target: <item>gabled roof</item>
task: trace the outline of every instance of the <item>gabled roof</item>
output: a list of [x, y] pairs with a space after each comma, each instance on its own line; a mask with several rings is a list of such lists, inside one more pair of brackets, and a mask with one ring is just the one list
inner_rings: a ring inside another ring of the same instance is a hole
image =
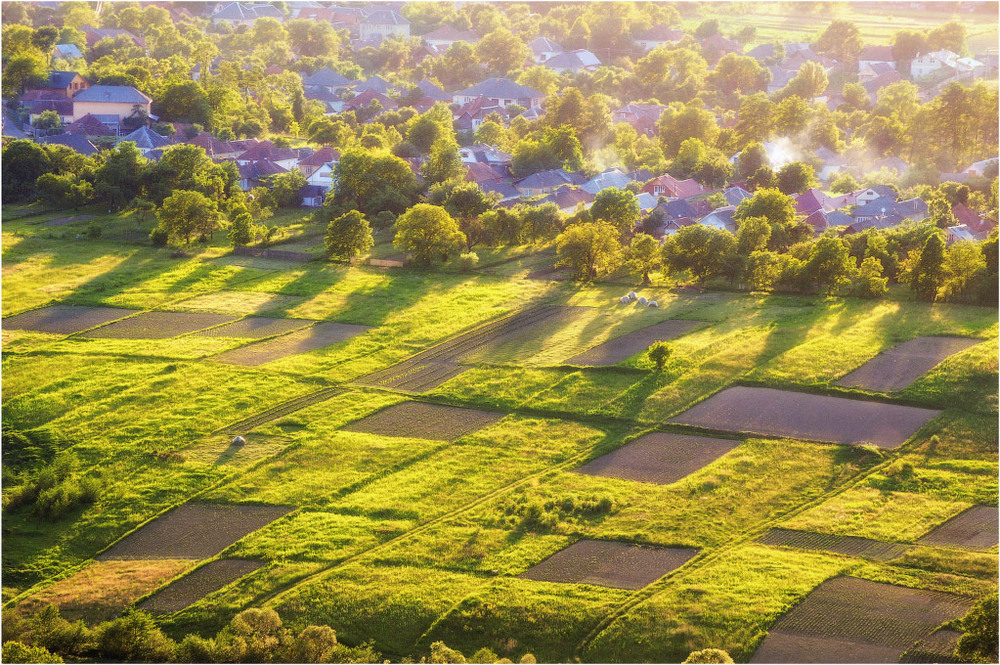
[[344, 76], [328, 67], [326, 67], [314, 73], [303, 77], [303, 86], [345, 87], [353, 83]]
[[359, 92], [370, 90], [377, 93], [385, 94], [394, 88], [384, 79], [377, 75], [373, 75], [364, 81], [356, 84], [355, 89]]
[[59, 57], [66, 58], [81, 58], [84, 56], [76, 44], [56, 44], [53, 50]]
[[239, 170], [241, 179], [250, 180], [259, 180], [270, 176], [288, 172], [288, 170], [277, 164], [268, 160], [261, 160], [251, 162], [245, 165], [239, 166]]
[[699, 224], [715, 226], [723, 226], [726, 230], [735, 233], [737, 229], [737, 225], [733, 219], [735, 208], [734, 206], [725, 206], [714, 210], [698, 220]]
[[190, 145], [195, 145], [203, 148], [207, 154], [211, 157], [222, 154], [234, 154], [243, 151], [229, 142], [220, 140], [205, 132], [202, 132], [196, 136], [184, 142]]
[[455, 94], [459, 96], [484, 96], [490, 98], [540, 98], [545, 97], [542, 93], [534, 89], [518, 84], [508, 78], [490, 78]]
[[545, 53], [559, 53], [565, 50], [560, 44], [548, 38], [540, 36], [530, 41], [527, 45], [533, 52], [535, 55], [539, 56]]
[[466, 180], [476, 182], [481, 184], [485, 182], [501, 182], [504, 178], [503, 174], [486, 162], [468, 162], [463, 164], [466, 170]]
[[560, 187], [543, 199], [540, 203], [555, 203], [560, 209], [564, 209], [574, 207], [580, 204], [585, 204], [592, 203], [595, 199], [595, 195], [580, 188], [574, 188], [568, 185]]
[[582, 49], [571, 51], [563, 52], [556, 55], [544, 62], [544, 66], [550, 68], [559, 68], [577, 70], [589, 67], [597, 67], [601, 65], [600, 61], [592, 52]]
[[144, 125], [134, 131], [120, 138], [117, 142], [126, 141], [130, 141], [136, 144], [136, 148], [150, 150], [164, 147], [171, 144], [171, 140], [154, 132]]
[[460, 30], [448, 24], [446, 24], [433, 31], [422, 36], [425, 41], [464, 41], [468, 43], [473, 43], [478, 41], [479, 37], [474, 31], [468, 30]]
[[816, 211], [824, 208], [829, 198], [822, 191], [815, 189], [810, 189], [795, 198], [795, 207], [800, 214], [808, 215]]
[[776, 57], [775, 43], [765, 43], [757, 46], [745, 54], [758, 60]]
[[255, 20], [260, 17], [255, 7], [238, 2], [232, 2], [223, 6], [216, 12], [209, 17], [213, 20]]
[[752, 197], [751, 193], [739, 186], [735, 186], [723, 191], [722, 193], [729, 205], [738, 205], [741, 201]]
[[614, 187], [614, 188], [623, 189], [632, 181], [627, 175], [619, 169], [615, 168], [611, 168], [597, 175], [582, 185], [583, 190], [595, 195], [603, 189]]
[[383, 9], [376, 11], [361, 19], [361, 23], [373, 25], [411, 25], [408, 20], [394, 10]]
[[38, 88], [51, 89], [64, 89], [68, 87], [77, 76], [79, 76], [78, 72], [72, 71], [52, 71], [47, 80], [39, 85]]
[[426, 97], [436, 101], [440, 101], [451, 102], [454, 97], [433, 83], [429, 79], [425, 78], [418, 83], [417, 86], [423, 92]]
[[82, 136], [74, 134], [69, 134], [65, 133], [56, 135], [43, 137], [36, 139], [37, 143], [44, 144], [53, 144], [64, 145], [83, 155], [90, 155], [99, 152], [97, 148], [92, 143]]
[[357, 109], [364, 106], [368, 106], [372, 101], [377, 100], [381, 105], [383, 109], [393, 109], [398, 106], [395, 102], [383, 94], [368, 89], [346, 102], [345, 106], [353, 109]]
[[96, 85], [79, 92], [73, 97], [73, 102], [102, 102], [109, 103], [150, 104], [152, 99], [131, 86], [118, 86]]
[[668, 220], [674, 220], [684, 218], [694, 218], [697, 214], [696, 209], [686, 199], [677, 199], [657, 205], [656, 210], [659, 212]]
[[900, 74], [896, 70], [891, 70], [863, 84], [866, 90], [874, 100], [878, 91], [889, 85], [903, 80]]
[[277, 161], [297, 158], [297, 153], [289, 148], [276, 148], [271, 141], [262, 141], [248, 147], [246, 151], [236, 157], [237, 161]]
[[648, 29], [637, 36], [635, 40], [648, 41], [656, 41], [661, 42], [666, 41], [675, 42], [680, 40], [685, 36], [682, 30], [673, 29], [664, 24], [659, 24]]
[[25, 107], [29, 110], [29, 114], [39, 114], [45, 111], [54, 111], [61, 116], [71, 117], [73, 114], [73, 104], [72, 100], [66, 99], [48, 100], [26, 101], [22, 102]]
[[476, 181], [481, 191], [489, 193], [496, 193], [500, 195], [502, 201], [517, 200], [520, 196], [520, 192], [514, 186], [507, 182], [503, 181]]
[[98, 118], [92, 114], [88, 113], [70, 124], [65, 129], [67, 133], [78, 134], [84, 136], [102, 136], [111, 135], [112, 131]]
[[88, 46], [92, 46], [102, 39], [107, 38], [113, 39], [119, 36], [125, 36], [132, 40], [138, 46], [145, 47], [145, 38], [137, 36], [126, 30], [121, 29], [101, 28], [97, 28], [90, 26], [84, 26], [79, 29], [86, 35]]
[[736, 41], [725, 38], [721, 34], [717, 33], [703, 39], [700, 43], [703, 48], [711, 48], [723, 52], [734, 52], [738, 53], [742, 51], [740, 44]]
[[321, 167], [326, 164], [333, 161], [339, 161], [340, 157], [340, 152], [330, 146], [324, 146], [297, 163], [300, 165]]
[[891, 46], [867, 46], [863, 48], [858, 57], [859, 61], [893, 62], [895, 59], [893, 55]]
[[553, 187], [565, 184], [582, 184], [582, 177], [576, 174], [571, 174], [560, 168], [536, 173], [518, 181], [515, 183], [518, 188], [540, 189]]

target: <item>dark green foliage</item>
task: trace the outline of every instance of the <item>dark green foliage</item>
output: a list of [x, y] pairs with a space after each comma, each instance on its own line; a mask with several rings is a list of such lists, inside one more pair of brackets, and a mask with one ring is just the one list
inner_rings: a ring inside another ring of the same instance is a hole
[[990, 596], [979, 600], [961, 621], [965, 633], [960, 639], [955, 652], [956, 659], [961, 662], [978, 663], [993, 663], [998, 661], [998, 624], [1000, 620], [998, 616], [998, 595], [995, 593]]
[[936, 233], [928, 237], [919, 255], [918, 261], [914, 267], [910, 283], [912, 288], [919, 298], [933, 301], [942, 282], [945, 245], [940, 233]]

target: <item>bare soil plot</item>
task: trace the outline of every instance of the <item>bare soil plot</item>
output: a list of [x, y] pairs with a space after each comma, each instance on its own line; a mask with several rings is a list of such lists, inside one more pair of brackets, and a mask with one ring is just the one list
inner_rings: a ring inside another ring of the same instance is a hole
[[364, 432], [382, 436], [405, 437], [447, 441], [454, 440], [487, 426], [503, 418], [506, 414], [487, 411], [418, 402], [405, 402], [390, 407], [343, 427], [342, 431]]
[[260, 317], [248, 317], [228, 324], [196, 333], [197, 336], [216, 337], [230, 337], [260, 339], [295, 331], [316, 322], [312, 320]]
[[123, 309], [108, 307], [96, 307], [56, 305], [30, 311], [3, 319], [1, 325], [4, 329], [32, 331], [68, 335], [95, 327], [136, 313], [140, 310]]
[[897, 662], [902, 654], [915, 642], [930, 635], [942, 623], [964, 615], [973, 604], [970, 599], [940, 592], [912, 589], [843, 576], [828, 580], [815, 589], [801, 602], [780, 618], [750, 661], [763, 663], [794, 662]]
[[656, 341], [668, 341], [688, 333], [701, 322], [696, 321], [676, 319], [661, 322], [635, 331], [603, 343], [564, 361], [569, 365], [604, 366], [613, 365], [647, 349]]
[[908, 341], [885, 351], [837, 381], [836, 385], [855, 387], [884, 392], [890, 392], [900, 390], [908, 386], [948, 357], [983, 341], [979, 339], [952, 337], [920, 337]]
[[284, 506], [232, 505], [197, 503], [187, 503], [156, 519], [130, 534], [96, 557], [100, 560], [131, 559], [201, 559], [211, 557], [242, 538], [290, 512], [292, 508]]
[[223, 559], [210, 562], [174, 582], [140, 604], [138, 608], [155, 613], [168, 613], [180, 611], [204, 597], [257, 570], [262, 566], [262, 562], [239, 559]]
[[83, 214], [50, 220], [44, 223], [44, 226], [49, 227], [55, 227], [70, 224], [79, 221], [84, 221], [95, 218], [97, 215], [89, 214]]
[[938, 410], [793, 392], [767, 388], [736, 386], [722, 391], [668, 421], [677, 423], [714, 429], [799, 438], [847, 444], [872, 443], [881, 448], [894, 448], [899, 446], [930, 420], [940, 414]]
[[163, 339], [177, 336], [234, 321], [237, 317], [223, 314], [192, 312], [155, 312], [145, 312], [129, 319], [113, 323], [86, 333], [82, 336], [93, 338], [130, 339]]
[[369, 326], [331, 322], [320, 322], [307, 328], [276, 339], [248, 345], [216, 355], [212, 359], [218, 362], [248, 366], [259, 366], [289, 356], [309, 352], [342, 342], [370, 330]]
[[574, 470], [578, 473], [660, 484], [670, 484], [698, 470], [738, 446], [741, 441], [657, 432], [645, 435]]
[[189, 559], [161, 559], [153, 561], [97, 561], [71, 576], [57, 582], [22, 601], [17, 608], [32, 613], [49, 604], [58, 606], [63, 616], [72, 621], [80, 619], [94, 623], [109, 619], [141, 597], [152, 591], [193, 564]]
[[860, 537], [835, 535], [804, 531], [776, 528], [769, 531], [756, 541], [769, 546], [790, 547], [800, 549], [830, 552], [874, 560], [891, 560], [901, 555], [910, 547], [906, 544], [887, 542]]
[[378, 386], [416, 391], [424, 391], [435, 387], [465, 370], [457, 364], [472, 354], [484, 352], [504, 344], [529, 338], [539, 327], [577, 314], [581, 308], [565, 306], [544, 305], [532, 308], [484, 325], [450, 339], [432, 348], [417, 354], [399, 364], [358, 379], [357, 383], [363, 385]]
[[221, 291], [215, 293], [205, 294], [184, 301], [175, 305], [179, 309], [189, 311], [206, 311], [246, 315], [250, 315], [260, 312], [293, 307], [303, 301], [302, 297], [263, 292]]
[[699, 551], [695, 548], [670, 548], [643, 546], [619, 542], [582, 540], [553, 555], [521, 574], [520, 578], [551, 582], [575, 583], [626, 589], [640, 589], [654, 582], [667, 573], [683, 565]]
[[917, 642], [908, 650], [900, 662], [905, 663], [943, 663], [954, 662], [954, 652], [962, 633], [954, 630], [942, 629], [930, 636]]
[[934, 529], [917, 541], [921, 544], [934, 545], [955, 546], [972, 549], [986, 549], [998, 545], [998, 508], [993, 506], [973, 506]]

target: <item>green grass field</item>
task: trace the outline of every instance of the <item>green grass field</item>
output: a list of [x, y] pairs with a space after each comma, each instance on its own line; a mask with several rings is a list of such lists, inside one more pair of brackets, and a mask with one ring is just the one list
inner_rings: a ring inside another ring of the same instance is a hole
[[[213, 633], [244, 607], [273, 606], [291, 627], [328, 623], [346, 644], [371, 643], [389, 659], [421, 659], [438, 639], [469, 654], [484, 646], [515, 660], [530, 651], [541, 661], [680, 662], [691, 650], [717, 646], [746, 662], [779, 616], [826, 579], [842, 574], [977, 597], [996, 587], [997, 547], [982, 553], [921, 545], [889, 563], [765, 546], [753, 541], [774, 526], [911, 543], [972, 504], [997, 505], [997, 310], [917, 302], [900, 290], [879, 301], [720, 292], [680, 294], [664, 283], [642, 290], [660, 301], [659, 310], [624, 308], [616, 301], [627, 285], [583, 285], [525, 278], [547, 259], [545, 246], [481, 254], [481, 269], [468, 273], [285, 262], [231, 256], [222, 235], [173, 259], [170, 250], [119, 242], [116, 233], [135, 227], [135, 218], [104, 215], [102, 239], [76, 238], [88, 222], [46, 227], [55, 214], [40, 213], [3, 223], [3, 318], [55, 303], [314, 319], [372, 326], [369, 331], [342, 343], [250, 368], [211, 361], [212, 356], [251, 340], [187, 335], [154, 340], [89, 338], [3, 329], [3, 410], [6, 475], [8, 431], [35, 441], [46, 460], [64, 452], [75, 459], [71, 479], [93, 479], [101, 486], [97, 500], [55, 519], [42, 519], [28, 506], [4, 509], [3, 600], [8, 608], [91, 564], [97, 554], [158, 514], [188, 501], [286, 505], [294, 511], [218, 554], [263, 561], [261, 569], [158, 621], [173, 635]], [[672, 485], [658, 485], [571, 472], [579, 466], [651, 431], [692, 432], [664, 421], [735, 383], [941, 409], [942, 413], [897, 449], [885, 451], [750, 436], [726, 454]], [[523, 580], [516, 576], [581, 538], [700, 548], [688, 563], [639, 591]], [[353, 382], [497, 318], [541, 304], [578, 306], [577, 315], [467, 357], [468, 370], [419, 396]], [[833, 382], [887, 348], [920, 335], [964, 335], [983, 342], [949, 359], [900, 393], [885, 395], [834, 386]], [[503, 419], [454, 441], [380, 436], [341, 428], [384, 408], [411, 399], [502, 412]], [[671, 343], [672, 357], [661, 374], [640, 354], [611, 367], [579, 368], [564, 361], [597, 344], [670, 317], [697, 320], [700, 325]], [[220, 428], [329, 386], [343, 392], [265, 422], [236, 450]], [[299, 215], [279, 219], [295, 249], [315, 248], [316, 230]], [[18, 483], [5, 475], [5, 499]]]

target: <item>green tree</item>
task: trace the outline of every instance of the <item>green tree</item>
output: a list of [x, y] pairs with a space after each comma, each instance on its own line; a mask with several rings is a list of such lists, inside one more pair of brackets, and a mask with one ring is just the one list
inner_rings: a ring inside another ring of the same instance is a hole
[[278, 207], [287, 208], [299, 207], [302, 203], [302, 195], [300, 191], [307, 183], [305, 176], [296, 168], [284, 173], [277, 174], [268, 178], [269, 183], [275, 203]]
[[707, 146], [714, 143], [719, 134], [719, 129], [715, 121], [715, 117], [711, 112], [693, 105], [678, 108], [669, 108], [662, 113], [657, 123], [657, 127], [664, 155], [668, 158], [672, 158], [677, 155], [683, 142], [690, 139], [698, 139]]
[[253, 221], [253, 217], [245, 207], [242, 210], [233, 216], [228, 234], [230, 240], [234, 246], [246, 246], [253, 242], [256, 237], [256, 226]]
[[167, 662], [172, 659], [175, 651], [175, 644], [157, 627], [150, 613], [128, 608], [120, 617], [101, 625], [96, 636], [97, 650], [102, 659], [116, 660], [120, 662]]
[[398, 215], [408, 208], [416, 198], [418, 187], [416, 176], [406, 162], [391, 154], [359, 148], [351, 148], [343, 153], [335, 171], [337, 183], [334, 196], [327, 199], [331, 205], [343, 206], [343, 211], [353, 207], [372, 217], [385, 210]]
[[734, 662], [726, 650], [712, 648], [708, 648], [695, 651], [693, 651], [683, 663], [688, 664], [730, 664]]
[[515, 69], [520, 69], [531, 56], [531, 51], [521, 39], [505, 28], [500, 28], [481, 38], [474, 48], [474, 52], [478, 60], [491, 72], [500, 76], [505, 76]]
[[855, 191], [860, 188], [860, 183], [849, 173], [845, 172], [839, 174], [833, 178], [830, 187], [830, 191], [836, 194], [843, 194]]
[[848, 20], [833, 20], [812, 46], [816, 52], [828, 55], [837, 61], [845, 71], [856, 71], [857, 59], [864, 45], [857, 26]]
[[986, 262], [980, 248], [975, 242], [961, 241], [953, 244], [947, 249], [945, 259], [942, 266], [942, 275], [941, 296], [942, 300], [964, 302], [973, 300], [976, 295], [975, 288], [981, 279], [982, 272], [986, 269]]
[[647, 350], [647, 356], [651, 362], [653, 362], [658, 372], [663, 372], [668, 361], [671, 355], [672, 350], [669, 344], [663, 341], [654, 341]]
[[862, 262], [857, 273], [852, 279], [851, 288], [851, 294], [861, 298], [871, 299], [880, 297], [886, 293], [888, 279], [883, 276], [883, 265], [877, 258], [867, 257]]
[[513, 245], [520, 244], [523, 240], [523, 231], [520, 217], [505, 208], [496, 208], [482, 214], [480, 220], [485, 232], [485, 237], [489, 239], [492, 244], [502, 244]]
[[140, 195], [147, 177], [150, 163], [136, 147], [133, 142], [125, 141], [116, 144], [114, 148], [104, 155], [104, 161], [95, 173], [94, 187], [97, 198], [119, 208]]
[[556, 237], [556, 243], [558, 260], [555, 266], [569, 266], [573, 272], [576, 279], [592, 280], [616, 270], [620, 262], [622, 252], [618, 230], [608, 222], [597, 221], [572, 224]]
[[367, 219], [360, 211], [351, 210], [329, 222], [324, 240], [327, 256], [334, 259], [345, 261], [371, 249], [374, 243], [372, 231]]
[[401, 251], [411, 252], [418, 263], [428, 266], [436, 258], [444, 260], [465, 248], [466, 240], [457, 223], [443, 207], [426, 204], [416, 204], [397, 219], [394, 246]]
[[813, 244], [804, 268], [804, 277], [818, 288], [826, 288], [827, 295], [830, 295], [848, 283], [855, 270], [855, 265], [851, 258], [847, 244], [841, 238], [821, 237]]
[[970, 610], [962, 619], [962, 625], [965, 631], [959, 640], [954, 656], [959, 662], [980, 663], [992, 663], [998, 660], [998, 594], [994, 593], [977, 601]]
[[210, 128], [213, 126], [212, 108], [207, 94], [198, 82], [190, 80], [169, 84], [162, 88], [155, 98], [156, 112], [163, 120], [193, 123], [198, 123]]
[[778, 251], [783, 250], [799, 240], [804, 239], [803, 234], [808, 232], [804, 225], [796, 222], [796, 211], [794, 199], [776, 189], [758, 189], [752, 197], [741, 202], [734, 212], [733, 219], [738, 224], [751, 217], [762, 217], [768, 220], [771, 226], [771, 232], [767, 248]]
[[910, 284], [919, 299], [934, 301], [944, 278], [945, 245], [941, 233], [934, 233], [928, 237], [919, 253], [910, 275]]
[[769, 158], [763, 145], [760, 142], [754, 141], [747, 144], [741, 152], [737, 160], [737, 167], [736, 171], [737, 175], [740, 179], [747, 180], [757, 172], [757, 170], [763, 166], [770, 166]]
[[770, 167], [765, 165], [760, 167], [747, 180], [747, 186], [750, 191], [756, 192], [765, 189], [777, 189], [778, 184], [776, 175]]
[[956, 21], [949, 21], [931, 30], [928, 35], [928, 48], [935, 51], [945, 49], [949, 50], [960, 55], [968, 55], [968, 50], [966, 45], [967, 29], [963, 23]]
[[427, 183], [434, 184], [460, 178], [466, 173], [459, 152], [459, 145], [449, 137], [445, 136], [439, 139], [432, 145], [429, 158], [421, 167], [421, 172]]
[[781, 192], [787, 194], [798, 194], [816, 186], [818, 183], [812, 166], [798, 161], [793, 161], [783, 166], [777, 173], [778, 187]]
[[770, 72], [759, 64], [755, 58], [730, 53], [723, 56], [716, 65], [710, 77], [711, 81], [724, 93], [745, 95], [766, 90], [767, 84], [771, 79]]
[[766, 249], [771, 233], [771, 225], [768, 219], [764, 217], [745, 217], [739, 221], [736, 237], [737, 241], [737, 253], [742, 256], [748, 257], [754, 252]]
[[810, 100], [820, 95], [827, 89], [829, 82], [827, 75], [823, 67], [819, 63], [808, 61], [802, 64], [796, 74], [782, 90], [778, 92], [777, 97], [782, 100], [791, 97], [798, 97], [804, 100]]
[[29, 646], [17, 641], [5, 641], [2, 647], [2, 659], [4, 663], [37, 663], [41, 664], [56, 663], [63, 663], [64, 661], [61, 657], [40, 646]]
[[611, 223], [624, 236], [631, 232], [640, 217], [640, 210], [637, 197], [632, 191], [619, 189], [612, 187], [599, 191], [590, 209], [591, 216], [596, 221], [601, 220]]
[[659, 242], [651, 236], [640, 232], [632, 239], [627, 252], [627, 265], [631, 271], [638, 274], [642, 280], [642, 285], [651, 285], [650, 273], [658, 269], [662, 264], [662, 255]]
[[198, 191], [178, 190], [166, 198], [157, 213], [160, 228], [167, 232], [169, 238], [175, 241], [183, 240], [185, 244], [190, 244], [191, 235], [207, 236], [217, 228], [220, 217], [216, 204]]
[[696, 224], [681, 229], [663, 244], [663, 255], [664, 263], [672, 274], [678, 274], [686, 271], [700, 283], [710, 278], [725, 276], [732, 263], [736, 250], [736, 238], [727, 231]]
[[9, 141], [2, 146], [2, 191], [4, 200], [12, 202], [34, 199], [36, 181], [41, 175], [52, 170], [52, 164], [49, 155], [40, 145], [25, 139]]

